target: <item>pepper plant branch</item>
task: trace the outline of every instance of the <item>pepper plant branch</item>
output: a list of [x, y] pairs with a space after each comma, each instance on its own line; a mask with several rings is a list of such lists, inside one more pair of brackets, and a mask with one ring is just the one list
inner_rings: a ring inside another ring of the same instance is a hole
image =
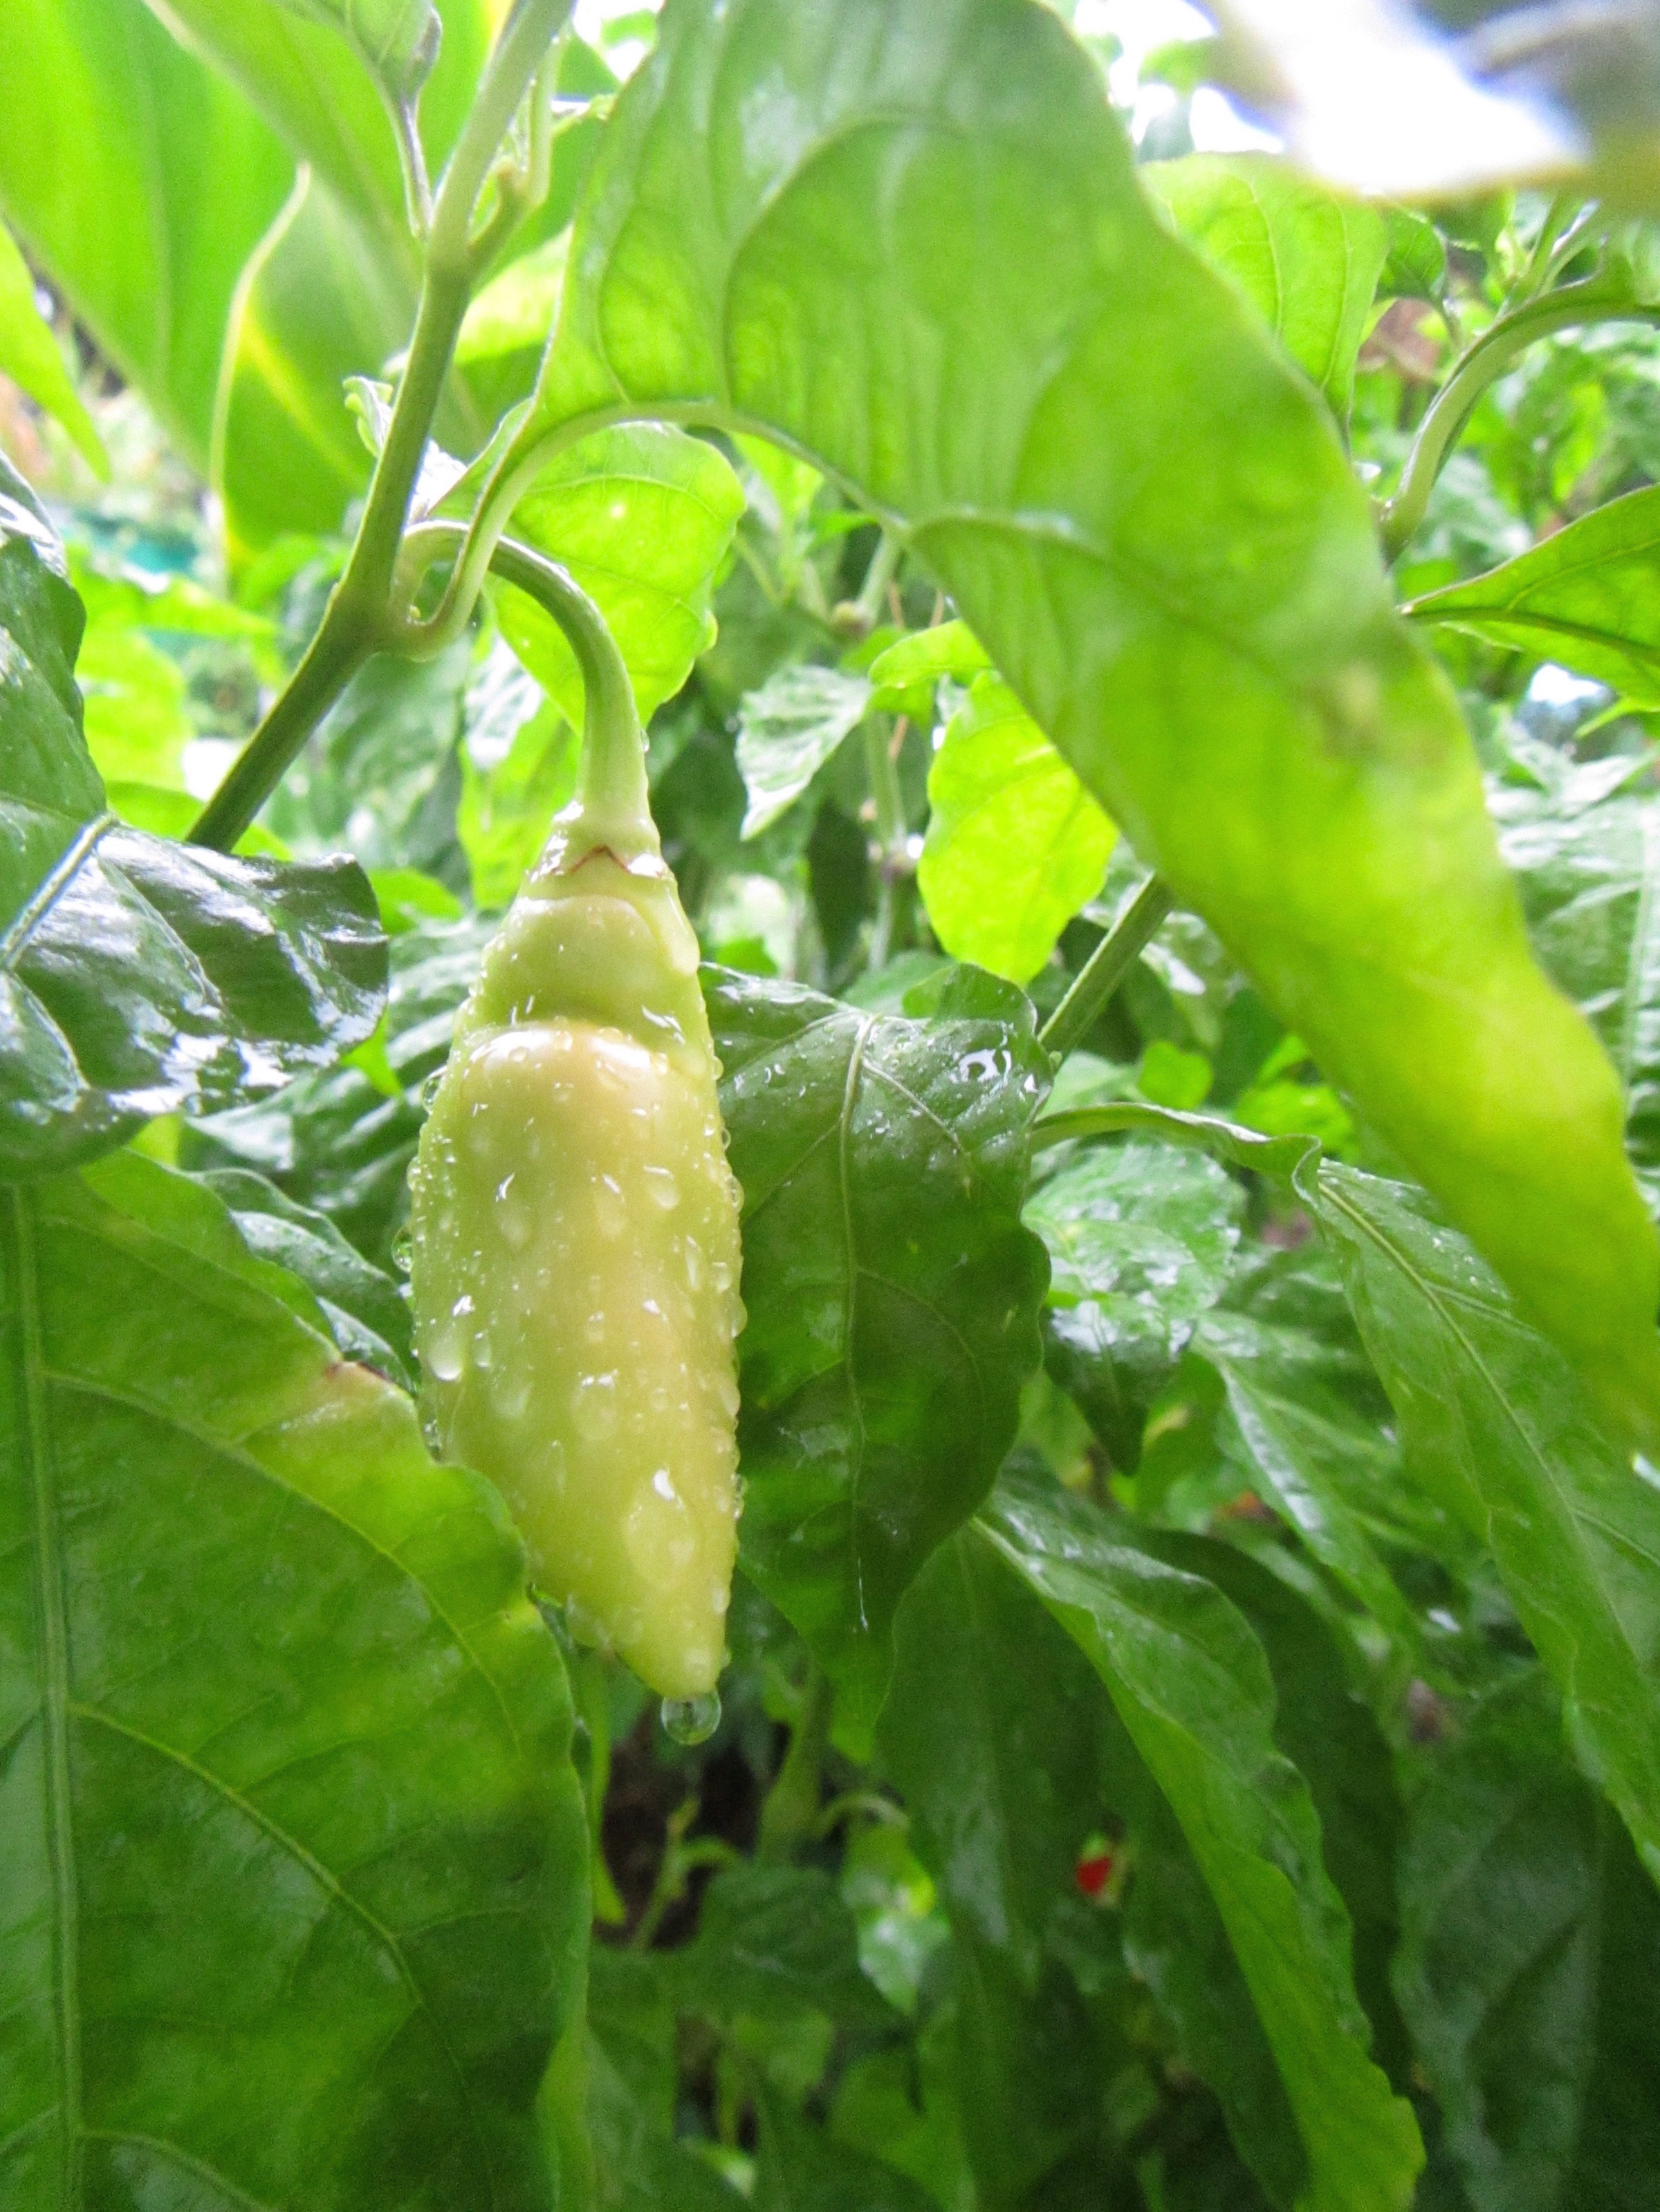
[[226, 850], [234, 846], [357, 667], [374, 653], [401, 642], [392, 605], [394, 580], [410, 502], [479, 265], [471, 232], [472, 216], [498, 147], [570, 7], [571, 0], [516, 0], [440, 185], [427, 240], [415, 331], [351, 554], [307, 654], [191, 832], [191, 842]]
[[803, 1692], [801, 1709], [782, 1762], [761, 1808], [757, 1857], [774, 1863], [789, 1858], [798, 1845], [814, 1834], [818, 1819], [824, 1760], [829, 1747], [834, 1699], [829, 1677], [814, 1663]]
[[[628, 671], [599, 609], [564, 568], [544, 555], [514, 539], [502, 538], [491, 550], [490, 571], [532, 598], [560, 628], [577, 660], [583, 684], [585, 708], [579, 795], [584, 806], [599, 811], [643, 813], [648, 807], [642, 742]], [[459, 523], [429, 522], [411, 532], [405, 544], [413, 565], [449, 547], [460, 550], [467, 533]]]
[[1500, 318], [1468, 346], [1424, 416], [1395, 493], [1381, 508], [1378, 520], [1386, 554], [1391, 561], [1400, 554], [1423, 521], [1432, 490], [1450, 451], [1486, 389], [1533, 343], [1558, 331], [1594, 322], [1616, 320], [1660, 323], [1660, 307], [1636, 303], [1627, 290], [1599, 275], [1545, 294]]
[[1039, 1041], [1055, 1060], [1064, 1059], [1082, 1041], [1172, 908], [1175, 900], [1168, 886], [1156, 876], [1150, 878], [1122, 918], [1095, 950], [1039, 1034]]

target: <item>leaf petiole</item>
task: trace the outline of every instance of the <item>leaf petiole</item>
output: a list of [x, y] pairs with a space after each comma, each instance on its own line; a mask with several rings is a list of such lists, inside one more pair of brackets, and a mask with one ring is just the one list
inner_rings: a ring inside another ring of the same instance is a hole
[[1118, 922], [1097, 947], [1039, 1034], [1039, 1041], [1055, 1060], [1064, 1059], [1082, 1041], [1171, 910], [1175, 900], [1168, 886], [1156, 876], [1149, 878]]

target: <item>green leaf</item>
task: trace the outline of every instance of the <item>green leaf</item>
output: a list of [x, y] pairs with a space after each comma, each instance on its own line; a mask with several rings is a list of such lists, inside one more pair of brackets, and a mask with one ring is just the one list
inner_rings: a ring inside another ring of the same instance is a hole
[[1434, 1758], [1409, 1823], [1401, 1872], [1404, 1926], [1395, 1982], [1474, 2212], [1575, 2212], [1590, 2205], [1639, 2205], [1660, 2193], [1660, 2036], [1652, 1993], [1660, 1979], [1660, 1902], [1618, 1824], [1560, 1754], [1560, 1718], [1535, 1679], [1528, 1679], [1485, 1703]]
[[500, 911], [511, 902], [527, 869], [535, 862], [545, 842], [553, 816], [575, 793], [580, 744], [576, 734], [550, 702], [543, 703], [515, 732], [507, 753], [487, 770], [477, 768], [471, 748], [463, 756], [463, 793], [458, 813], [458, 834], [470, 864], [474, 902], [482, 909]]
[[[513, 513], [512, 532], [564, 565], [598, 605], [629, 669], [642, 720], [682, 687], [696, 659], [714, 639], [711, 592], [745, 506], [743, 490], [730, 465], [712, 444], [672, 428], [626, 423], [583, 440], [546, 467]], [[581, 685], [575, 658], [557, 624], [522, 592], [505, 586], [497, 595], [502, 632], [573, 726], [582, 726]]]
[[222, 342], [234, 292], [245, 264], [278, 214], [293, 185], [293, 164], [285, 149], [237, 93], [176, 44], [139, 0], [15, 0], [6, 14], [6, 99], [0, 105], [0, 200], [15, 228], [125, 379], [140, 389], [187, 459], [205, 473], [212, 438]]
[[954, 619], [907, 635], [885, 649], [870, 665], [870, 681], [879, 689], [903, 692], [920, 684], [933, 684], [944, 676], [965, 684], [990, 667], [984, 649], [964, 623]]
[[410, 102], [430, 73], [438, 52], [443, 27], [431, 0], [277, 0], [295, 13], [337, 25], [350, 39], [395, 100]]
[[544, 345], [554, 320], [564, 276], [569, 235], [562, 233], [514, 259], [477, 294], [468, 308], [457, 342], [454, 358], [458, 367], [468, 367], [532, 349], [538, 353]]
[[94, 764], [106, 784], [141, 783], [163, 789], [184, 790], [183, 753], [195, 733], [186, 709], [185, 678], [178, 664], [136, 629], [105, 621], [88, 626], [76, 663], [76, 680], [82, 696], [84, 735]]
[[1415, 1616], [1379, 1552], [1399, 1534], [1389, 1518], [1402, 1481], [1400, 1454], [1376, 1407], [1355, 1403], [1353, 1364], [1303, 1330], [1273, 1327], [1247, 1315], [1218, 1311], [1201, 1322], [1195, 1347], [1223, 1378], [1229, 1413], [1251, 1486], [1295, 1528], [1310, 1551], [1382, 1626], [1415, 1644], [1418, 1632]]
[[863, 720], [872, 696], [872, 684], [866, 678], [807, 663], [787, 666], [743, 699], [739, 710], [737, 760], [749, 797], [741, 836], [752, 838], [783, 814], [805, 792], [818, 772]]
[[1409, 1473], [1490, 1548], [1523, 1626], [1558, 1684], [1579, 1758], [1620, 1810], [1651, 1873], [1660, 1875], [1660, 1486], [1608, 1442], [1566, 1364], [1520, 1316], [1489, 1267], [1408, 1188], [1329, 1164], [1298, 1178], [1304, 1200], [1335, 1246], [1366, 1346], [1396, 1409]]
[[1387, 257], [1377, 283], [1380, 295], [1439, 302], [1446, 291], [1447, 258], [1445, 243], [1432, 221], [1409, 209], [1391, 206], [1383, 211], [1387, 231]]
[[1128, 1470], [1138, 1463], [1146, 1416], [1206, 1312], [1225, 1289], [1239, 1237], [1245, 1197], [1239, 1185], [1213, 1161], [1172, 1146], [1133, 1142], [1123, 1146], [1091, 1148], [1041, 1186], [1026, 1206], [1024, 1219], [1045, 1241], [1052, 1267], [1047, 1329], [1052, 1368], [1075, 1394], [1116, 1466]]
[[937, 2212], [936, 2200], [908, 2177], [881, 2161], [840, 2142], [794, 2112], [774, 2093], [763, 2093], [760, 2101], [760, 2140], [753, 2202], [758, 2212], [846, 2212], [854, 2205], [862, 2212]]
[[1651, 1193], [1660, 1188], [1660, 805], [1640, 762], [1600, 762], [1567, 769], [1553, 787], [1499, 784], [1490, 797], [1505, 858], [1515, 872], [1536, 951], [1547, 969], [1599, 1031], [1627, 1095], [1627, 1146]]
[[295, 1071], [330, 1061], [374, 1030], [384, 994], [386, 953], [372, 892], [356, 863], [346, 859], [298, 865], [223, 856], [125, 829], [109, 811], [82, 734], [72, 670], [82, 613], [70, 586], [46, 563], [54, 543], [21, 486], [1, 467], [0, 552], [0, 645], [6, 672], [0, 703], [0, 1173], [17, 1176], [67, 1166], [112, 1147], [156, 1115], [277, 1088]]
[[107, 480], [110, 463], [100, 435], [71, 379], [55, 334], [36, 305], [33, 278], [9, 231], [0, 223], [0, 370], [64, 428], [86, 461], [100, 478]]
[[1099, 1821], [1099, 1686], [1090, 1667], [1023, 1584], [974, 1533], [964, 1529], [939, 1547], [908, 1593], [897, 1616], [893, 1683], [878, 1728], [878, 1763], [905, 1798], [917, 1853], [933, 1876], [953, 1923], [1008, 1955], [1029, 1993], [1035, 1990], [1053, 1916], [1070, 1892], [1079, 1850]]
[[410, 1322], [408, 1306], [398, 1285], [359, 1255], [325, 1216], [298, 1205], [263, 1177], [244, 1169], [210, 1171], [198, 1178], [228, 1208], [249, 1251], [288, 1270], [311, 1290], [342, 1356], [374, 1369], [404, 1389], [410, 1389]]
[[1389, 1747], [1369, 1706], [1351, 1689], [1343, 1654], [1313, 1605], [1268, 1565], [1213, 1538], [1143, 1530], [1140, 1540], [1169, 1564], [1215, 1584], [1247, 1619], [1268, 1656], [1275, 1691], [1274, 1738], [1280, 1749], [1305, 1778], [1320, 1820], [1323, 1859], [1349, 1914], [1353, 1929], [1356, 1988], [1372, 2024], [1377, 2055], [1398, 2087], [1411, 2071], [1409, 2049], [1389, 1980], [1400, 1929], [1395, 1874], [1403, 1820]]
[[1660, 530], [1660, 488], [1633, 492], [1567, 524], [1525, 552], [1487, 574], [1423, 595], [1408, 605], [1406, 613], [1426, 623], [1446, 623], [1537, 659], [1548, 659], [1612, 685], [1639, 706], [1660, 707], [1660, 617], [1654, 586]]
[[1231, 289], [1165, 231], [1143, 198], [1096, 68], [1049, 11], [999, 0], [738, 0], [721, 10], [670, 4], [652, 58], [619, 96], [591, 178], [533, 422], [566, 435], [623, 408], [769, 428], [885, 519], [937, 575], [1014, 691], [1182, 905], [1203, 915], [1327, 1075], [1445, 1203], [1579, 1364], [1610, 1416], [1660, 1439], [1660, 1248], [1620, 1150], [1618, 1089], [1601, 1050], [1534, 964], [1449, 685], [1395, 618], [1368, 507], [1324, 410]]
[[[372, 464], [347, 406], [343, 386], [348, 376], [373, 373], [409, 339], [416, 294], [398, 258], [385, 252], [320, 180], [302, 171], [289, 198], [248, 260], [227, 319], [225, 373], [215, 428], [213, 476], [225, 503], [228, 550], [237, 567], [285, 532], [330, 535], [340, 531], [346, 504], [366, 488]], [[441, 426], [453, 438], [460, 426], [447, 415]]]
[[421, 1088], [447, 1057], [456, 1012], [471, 987], [493, 921], [471, 917], [458, 923], [417, 921], [392, 938], [385, 1033], [386, 1059], [401, 1094], [389, 1097], [371, 1072], [350, 1063], [295, 1081], [272, 1101], [189, 1122], [181, 1133], [181, 1164], [194, 1170], [239, 1165], [266, 1175], [297, 1202], [329, 1216], [357, 1249], [386, 1271], [395, 1265], [394, 1241], [408, 1212], [407, 1172], [423, 1116]]
[[669, 1992], [679, 2009], [724, 2025], [745, 2018], [781, 2029], [812, 2013], [841, 2024], [880, 2031], [896, 2024], [893, 2010], [860, 1967], [856, 1929], [852, 1916], [830, 1877], [817, 1869], [745, 1863], [718, 1875], [703, 1895], [696, 1940], [673, 1954], [669, 1973]]
[[1215, 1900], [1274, 2052], [1308, 2160], [1307, 2212], [1404, 2212], [1424, 2160], [1414, 2119], [1367, 2054], [1371, 2033], [1351, 1981], [1349, 1917], [1322, 1863], [1320, 1826], [1303, 1778], [1274, 1747], [1274, 1692], [1261, 1647], [1240, 1615], [1213, 1585], [1116, 1540], [1110, 1522], [1066, 1495], [1005, 1478], [980, 1525], [1081, 1647], [1101, 1674], [1125, 1727], [1175, 1812]]
[[1377, 209], [1343, 198], [1274, 156], [1198, 153], [1175, 161], [1147, 162], [1138, 172], [1140, 180], [1167, 213], [1177, 234], [1238, 288], [1291, 356], [1320, 388], [1339, 417], [1347, 418], [1353, 393], [1356, 360], [1389, 246], [1389, 228]]
[[948, 952], [1024, 984], [1047, 962], [1066, 923], [1098, 892], [1118, 833], [1002, 679], [986, 672], [976, 678], [968, 699], [949, 723], [927, 776], [931, 813], [917, 877], [934, 933]]
[[525, 1595], [523, 1555], [489, 1486], [428, 1458], [408, 1399], [341, 1358], [303, 1314], [307, 1295], [280, 1270], [250, 1257], [216, 1199], [188, 1180], [125, 1153], [91, 1172], [10, 1193], [0, 1217], [0, 1546], [12, 1638], [3, 1674], [0, 1824], [9, 1845], [0, 1989], [9, 2055], [0, 2081], [0, 2191], [15, 2204], [152, 2202], [547, 2212], [555, 2200], [532, 2112], [541, 2069], [575, 1996], [587, 1914], [586, 1827], [569, 1753], [572, 1712], [556, 1650]]
[[836, 1681], [838, 1733], [866, 1745], [887, 1685], [894, 1608], [930, 1552], [973, 1511], [1014, 1437], [1019, 1388], [1037, 1363], [1037, 1313], [1048, 1270], [1039, 1243], [1019, 1225], [1029, 1119], [1047, 1081], [1047, 1062], [1029, 1027], [946, 1009], [927, 1021], [869, 1015], [796, 988], [714, 972], [708, 988], [715, 1044], [727, 1072], [721, 1095], [734, 1170], [745, 1190], [743, 1291], [751, 1317], [739, 1344], [744, 1405], [739, 1436], [747, 1494], [739, 1540], [746, 1571], [798, 1629]]
[[408, 78], [441, 16], [443, 39], [420, 93], [420, 120], [429, 166], [436, 173], [459, 132], [501, 13], [489, 0], [444, 0], [435, 11], [427, 0], [149, 0], [161, 19], [237, 88], [300, 162], [304, 163], [409, 280], [417, 274], [416, 250], [406, 220], [403, 180], [386, 101], [402, 102], [416, 88]]

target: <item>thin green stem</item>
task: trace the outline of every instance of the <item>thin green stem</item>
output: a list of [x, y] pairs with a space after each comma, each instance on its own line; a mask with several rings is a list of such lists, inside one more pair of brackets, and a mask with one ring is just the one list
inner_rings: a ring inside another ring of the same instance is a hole
[[801, 1710], [783, 1761], [763, 1805], [756, 1855], [763, 1861], [787, 1861], [800, 1844], [813, 1836], [818, 1819], [824, 1762], [829, 1746], [834, 1698], [829, 1678], [816, 1665], [812, 1668], [804, 1692]]
[[893, 937], [896, 881], [904, 864], [907, 824], [897, 768], [891, 750], [890, 726], [886, 715], [871, 715], [864, 725], [864, 743], [876, 817], [879, 856], [879, 908], [870, 957], [872, 968], [885, 965]]
[[882, 614], [884, 599], [896, 574], [902, 549], [897, 535], [884, 529], [855, 603], [866, 630], [877, 626]]
[[441, 184], [429, 234], [416, 326], [385, 442], [375, 465], [361, 524], [346, 568], [301, 664], [190, 833], [192, 842], [227, 850], [234, 845], [358, 666], [376, 651], [404, 642], [391, 604], [410, 502], [477, 274], [471, 228], [477, 203], [504, 132], [570, 7], [570, 0], [516, 0]]
[[1434, 485], [1451, 449], [1487, 388], [1530, 345], [1555, 331], [1594, 322], [1620, 320], [1660, 324], [1660, 307], [1644, 307], [1598, 276], [1544, 295], [1501, 318], [1468, 347], [1425, 415], [1395, 495], [1380, 509], [1379, 526], [1388, 557], [1396, 558], [1422, 523]]
[[1175, 901], [1168, 886], [1156, 876], [1148, 879], [1116, 925], [1101, 941], [1040, 1033], [1040, 1042], [1056, 1060], [1063, 1059], [1081, 1042], [1171, 911]]
[[332, 617], [333, 601], [298, 669], [192, 826], [189, 842], [227, 853], [234, 847], [309, 736], [372, 650], [368, 635], [356, 625]]

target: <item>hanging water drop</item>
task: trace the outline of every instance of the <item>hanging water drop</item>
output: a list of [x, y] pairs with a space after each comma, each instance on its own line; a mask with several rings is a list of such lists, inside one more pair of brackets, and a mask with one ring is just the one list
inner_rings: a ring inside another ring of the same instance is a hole
[[719, 1692], [712, 1691], [703, 1695], [686, 1699], [664, 1698], [660, 1710], [660, 1721], [665, 1733], [674, 1742], [686, 1747], [696, 1747], [709, 1740], [720, 1725], [722, 1708]]

